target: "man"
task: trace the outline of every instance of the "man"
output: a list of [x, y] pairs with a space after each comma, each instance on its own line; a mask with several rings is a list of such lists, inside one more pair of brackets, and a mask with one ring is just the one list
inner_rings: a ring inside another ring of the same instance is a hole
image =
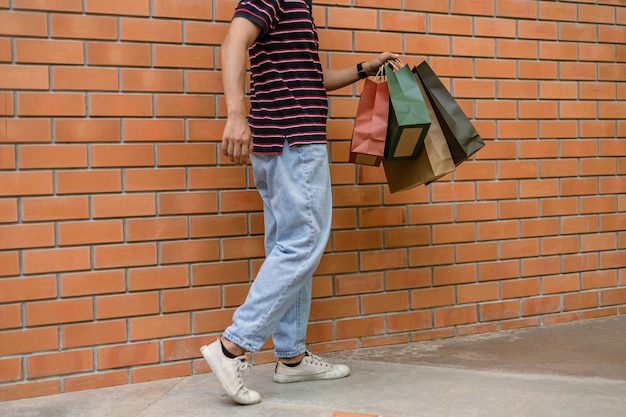
[[[227, 115], [222, 144], [222, 153], [237, 165], [244, 165], [251, 158], [256, 186], [263, 200], [266, 259], [251, 287], [245, 302], [235, 312], [232, 323], [217, 340], [201, 348], [203, 356], [227, 393], [236, 402], [242, 404], [256, 404], [262, 399], [258, 392], [247, 389], [240, 373], [249, 366], [244, 360], [246, 351], [258, 352], [271, 334], [277, 359], [274, 380], [280, 383], [347, 377], [351, 371], [346, 365], [332, 365], [307, 351], [305, 342], [311, 299], [312, 276], [323, 254], [330, 233], [332, 206], [325, 128], [328, 108], [326, 92], [343, 87], [377, 72], [380, 66], [398, 55], [386, 52], [369, 61], [353, 67], [336, 70], [323, 70], [318, 54], [318, 38], [312, 15], [312, 0], [240, 0], [222, 47], [222, 69]], [[244, 87], [248, 52], [251, 72], [251, 111], [247, 114], [244, 96]]]

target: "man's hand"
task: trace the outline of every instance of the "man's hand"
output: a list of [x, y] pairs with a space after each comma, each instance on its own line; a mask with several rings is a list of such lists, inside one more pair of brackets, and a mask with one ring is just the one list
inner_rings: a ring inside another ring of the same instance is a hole
[[392, 59], [396, 59], [400, 56], [398, 54], [387, 52], [382, 52], [377, 57], [370, 61], [364, 63], [363, 66], [364, 71], [366, 72], [368, 76], [373, 76], [377, 74], [381, 66], [385, 64], [388, 60]]
[[249, 126], [245, 117], [229, 117], [227, 120], [222, 139], [222, 151], [223, 155], [229, 158], [235, 165], [246, 165], [252, 150], [252, 145], [251, 132]]

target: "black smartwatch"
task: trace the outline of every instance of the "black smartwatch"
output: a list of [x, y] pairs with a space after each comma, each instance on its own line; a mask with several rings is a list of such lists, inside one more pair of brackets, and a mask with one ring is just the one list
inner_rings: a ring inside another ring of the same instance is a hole
[[357, 64], [357, 69], [358, 75], [360, 79], [363, 79], [368, 77], [367, 73], [364, 71], [363, 66], [363, 62]]

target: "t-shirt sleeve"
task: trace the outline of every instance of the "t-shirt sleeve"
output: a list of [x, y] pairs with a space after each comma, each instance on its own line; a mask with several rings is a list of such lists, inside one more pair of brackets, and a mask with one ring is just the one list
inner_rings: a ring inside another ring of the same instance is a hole
[[279, 0], [241, 0], [235, 10], [234, 17], [242, 17], [251, 21], [261, 27], [262, 34], [266, 34], [276, 26], [283, 11], [282, 5], [283, 1]]

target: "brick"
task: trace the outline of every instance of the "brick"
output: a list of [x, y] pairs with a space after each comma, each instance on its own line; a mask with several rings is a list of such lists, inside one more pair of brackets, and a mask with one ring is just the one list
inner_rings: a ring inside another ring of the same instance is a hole
[[218, 309], [195, 313], [193, 315], [193, 334], [222, 331], [231, 324], [233, 314], [236, 309]]
[[18, 218], [18, 210], [17, 199], [13, 198], [12, 199], [6, 198], [2, 198], [4, 199], [0, 199], [0, 223], [12, 223], [17, 222]]
[[192, 362], [182, 362], [180, 363], [176, 363], [144, 367], [139, 367], [131, 369], [131, 381], [134, 383], [144, 382], [163, 379], [188, 376], [192, 374]]
[[408, 263], [406, 250], [402, 249], [395, 250], [391, 249], [392, 250], [371, 251], [360, 255], [360, 267], [361, 271], [368, 271], [388, 269], [407, 267]]
[[[163, 312], [173, 312], [203, 310], [221, 307], [221, 296], [219, 288], [214, 287], [208, 288], [196, 288], [171, 290], [163, 292]], [[247, 291], [247, 286], [245, 286]]]
[[[19, 255], [17, 251], [15, 252], [0, 252], [0, 276], [18, 275], [20, 270]], [[5, 283], [8, 281], [3, 281], [1, 282]]]
[[498, 257], [498, 246], [496, 242], [488, 242], [486, 243], [472, 243], [461, 245], [457, 245], [457, 249], [456, 262], [459, 263], [469, 262], [486, 261], [496, 260]]
[[86, 110], [85, 95], [78, 93], [36, 93], [18, 93], [18, 114], [21, 116], [82, 116], [86, 115]]
[[491, 39], [479, 38], [457, 37], [452, 37], [452, 54], [456, 56], [490, 57], [491, 58], [495, 55], [496, 45], [495, 40]]
[[[246, 185], [246, 172], [239, 167], [229, 167], [219, 166], [221, 167], [199, 168], [188, 168], [188, 181], [190, 190], [205, 189], [223, 189], [244, 188]], [[183, 161], [189, 160], [192, 165], [201, 165], [200, 161], [205, 160], [214, 161], [209, 164], [214, 164], [217, 153], [215, 147], [210, 147], [203, 146], [200, 154], [194, 157], [188, 156], [192, 148], [190, 144], [182, 147], [177, 147], [167, 146], [163, 149], [179, 149], [178, 155], [169, 155], [164, 159], [167, 163], [182, 164], [186, 163]]]
[[14, 9], [48, 10], [51, 11], [82, 12], [82, 0], [13, 0], [13, 5]]
[[191, 238], [206, 237], [235, 236], [246, 235], [248, 228], [248, 220], [246, 216], [242, 215], [211, 215], [207, 216], [194, 216], [191, 220]]
[[186, 192], [182, 193], [159, 193], [158, 199], [159, 203], [159, 215], [185, 214], [190, 214], [194, 213], [198, 214], [213, 213], [217, 213], [217, 194], [213, 192]]
[[182, 71], [169, 70], [143, 69], [122, 69], [121, 73], [122, 85], [122, 91], [129, 91], [164, 92], [183, 92], [183, 75]]
[[113, 17], [91, 16], [63, 14], [50, 14], [50, 29], [52, 37], [57, 38], [97, 39], [102, 39], [117, 40], [117, 19]]
[[32, 326], [88, 321], [93, 319], [93, 304], [91, 299], [84, 298], [82, 299], [76, 299], [49, 301], [31, 302], [26, 305], [26, 321], [27, 325]]
[[487, 262], [479, 265], [479, 281], [491, 281], [496, 280], [516, 278], [520, 277], [520, 260], [510, 260], [508, 261]]
[[152, 145], [146, 144], [100, 144], [91, 146], [91, 167], [129, 167], [154, 166], [154, 150]]
[[131, 43], [87, 42], [87, 63], [90, 65], [96, 65], [117, 66], [124, 67], [128, 66], [147, 67], [151, 66], [151, 50], [149, 44]]
[[6, 11], [0, 11], [0, 36], [19, 36], [42, 37], [46, 37], [48, 34], [48, 28], [46, 14], [34, 12]]
[[183, 3], [176, 0], [155, 0], [153, 3], [153, 9], [152, 14], [157, 17], [184, 18], [206, 20], [212, 20], [212, 8], [207, 6], [206, 1], [202, 0], [188, 0]]
[[[253, 237], [242, 237], [226, 238], [222, 240], [222, 259], [259, 258], [264, 255], [264, 250], [263, 239], [259, 236], [255, 236]], [[204, 258], [200, 258], [203, 260], [215, 260], [217, 250], [211, 250], [210, 259]], [[212, 248], [216, 247], [211, 243]], [[185, 246], [180, 244], [176, 246]]]
[[[0, 139], [6, 142], [26, 143], [43, 142], [51, 142], [51, 125], [50, 120], [31, 118], [27, 119], [6, 119], [6, 128], [0, 130]], [[0, 125], [2, 122], [0, 119]]]
[[17, 63], [34, 63], [57, 64], [84, 64], [85, 60], [83, 49], [82, 42], [78, 41], [54, 40], [15, 39], [15, 59]]
[[502, 320], [521, 317], [520, 301], [514, 300], [512, 301], [506, 301], [493, 303], [481, 304], [479, 307], [480, 316], [481, 320], [487, 321]]
[[192, 93], [208, 93], [219, 94], [223, 93], [223, 87], [221, 74], [216, 72], [192, 71], [186, 71], [186, 79], [185, 83], [187, 92]]
[[521, 239], [519, 240], [513, 240], [500, 242], [500, 259], [507, 259], [538, 256], [540, 252], [539, 247], [539, 239]]
[[161, 45], [154, 45], [154, 66], [159, 67], [186, 68], [194, 68], [213, 69], [215, 65], [213, 57], [214, 51], [212, 47], [198, 46]]
[[432, 328], [432, 314], [428, 311], [416, 311], [407, 313], [389, 314], [387, 316], [387, 332], [391, 333], [412, 331]]
[[94, 248], [94, 264], [95, 268], [123, 267], [153, 265], [157, 263], [157, 253], [156, 242], [149, 243], [127, 244], [122, 244], [103, 246], [98, 246]]
[[24, 278], [6, 278], [0, 281], [0, 287], [3, 291], [1, 293], [0, 302], [25, 301], [50, 298], [54, 298], [57, 294], [56, 281], [53, 276], [40, 276], [42, 277]]
[[178, 43], [182, 42], [182, 29], [181, 22], [175, 20], [155, 19], [125, 18], [120, 18], [120, 36], [122, 41], [138, 41], [161, 42]]
[[151, 194], [129, 194], [125, 195], [97, 195], [92, 197], [92, 213], [94, 218], [134, 217], [139, 216], [152, 216], [156, 214], [156, 205], [155, 196]]
[[547, 237], [541, 240], [542, 248], [542, 255], [548, 255], [570, 253], [574, 253], [578, 252], [579, 244], [578, 238], [575, 236], [561, 236], [557, 237]]
[[162, 242], [160, 245], [161, 249], [160, 254], [160, 262], [164, 264], [168, 264], [184, 262], [205, 262], [219, 260], [219, 242], [216, 240], [193, 240], [195, 241], [167, 242]]
[[381, 246], [384, 238], [386, 247], [392, 248], [397, 247], [418, 246], [425, 245], [430, 243], [430, 231], [428, 227], [424, 226], [410, 227], [407, 226], [399, 228], [391, 228], [384, 231], [383, 236], [379, 230], [353, 231], [337, 232], [333, 233], [333, 247], [334, 251], [361, 249], [375, 249]]
[[83, 145], [64, 145], [57, 144], [53, 145], [24, 145], [20, 147], [20, 152], [19, 161], [21, 169], [63, 168], [83, 168], [87, 166], [87, 148]]
[[143, 293], [112, 295], [107, 295], [96, 297], [96, 319], [104, 319], [155, 314], [159, 312], [159, 295], [155, 292], [141, 292]]
[[358, 297], [354, 296], [349, 297], [338, 297], [330, 299], [317, 299], [312, 301], [310, 317], [311, 315], [311, 320], [319, 320], [332, 318], [337, 319], [345, 317], [356, 316], [358, 315]]
[[434, 322], [436, 327], [443, 327], [463, 324], [472, 323], [477, 321], [477, 310], [476, 306], [470, 305], [468, 306], [452, 307], [435, 310]]
[[74, 324], [67, 324], [62, 327], [62, 340], [64, 348], [73, 348], [89, 346], [95, 346], [125, 342], [126, 340], [126, 320], [109, 320], [97, 322]]
[[360, 228], [389, 226], [398, 226], [406, 224], [405, 211], [403, 207], [383, 207], [381, 208], [362, 208], [358, 210], [359, 218], [358, 224]]
[[411, 309], [421, 309], [445, 306], [454, 305], [455, 299], [454, 288], [450, 287], [442, 287], [438, 288], [433, 288], [413, 290], [410, 294], [411, 304]]
[[248, 190], [242, 191], [227, 191], [229, 190], [220, 192], [221, 208], [222, 213], [238, 212], [245, 211], [260, 211], [262, 208], [262, 200], [257, 191]]
[[54, 67], [52, 70], [52, 82], [54, 90], [72, 90], [95, 91], [114, 91], [118, 90], [118, 70], [110, 68], [96, 68], [74, 67]]
[[[328, 16], [328, 27], [333, 28], [360, 29], [367, 29], [371, 30], [376, 29], [375, 21], [377, 21], [376, 17], [377, 11], [370, 9], [357, 9], [351, 10], [350, 16], [349, 18], [339, 10], [332, 8], [327, 10]], [[382, 15], [380, 20], [385, 20]], [[387, 12], [381, 11], [381, 15]]]
[[599, 306], [599, 292], [595, 291], [590, 292], [586, 292], [570, 294], [565, 294], [563, 297], [563, 307], [564, 311], [578, 310], [597, 307]]
[[0, 386], [0, 401], [21, 399], [26, 398], [44, 396], [58, 394], [61, 392], [60, 386], [60, 382], [57, 378], [50, 380], [46, 380], [31, 382], [26, 382], [15, 384]]
[[97, 348], [98, 361], [98, 370], [134, 366], [159, 362], [159, 348], [157, 340], [150, 342], [136, 343], [132, 344]]
[[157, 191], [176, 190], [180, 190], [185, 189], [186, 177], [186, 173], [184, 168], [176, 168], [164, 169], [162, 168], [158, 170], [150, 169], [140, 169], [126, 170], [124, 190], [131, 191], [144, 191], [153, 190]]
[[449, 56], [451, 51], [451, 44], [448, 36], [438, 35], [427, 35], [405, 34], [405, 46], [407, 54], [414, 54], [428, 56], [433, 56], [440, 55]]
[[120, 140], [121, 136], [120, 121], [116, 120], [80, 119], [63, 118], [55, 120], [54, 130], [56, 142], [116, 142]]
[[20, 224], [14, 225], [0, 226], [0, 250], [45, 247], [49, 247], [54, 246], [54, 226], [51, 224]]
[[462, 304], [489, 301], [498, 299], [499, 287], [498, 283], [493, 282], [491, 283], [485, 283], [461, 285], [457, 287], [457, 303]]
[[57, 194], [74, 194], [116, 192], [120, 192], [122, 188], [121, 179], [121, 174], [120, 170], [74, 170], [70, 171], [58, 171], [56, 174]]
[[[456, 16], [431, 14], [429, 17], [429, 33], [460, 35], [466, 35], [471, 36], [473, 32], [472, 18], [465, 16]], [[400, 49], [392, 49], [396, 51]], [[384, 48], [380, 50], [385, 50]]]
[[145, 241], [164, 240], [186, 238], [188, 237], [187, 228], [187, 219], [180, 217], [173, 217], [169, 218], [147, 219], [128, 219], [126, 223], [126, 238], [128, 242], [139, 241]]
[[212, 97], [196, 95], [175, 95], [156, 95], [156, 115], [159, 117], [213, 117], [215, 114], [214, 101]]
[[452, 0], [451, 7], [452, 14], [486, 15], [490, 16], [495, 14], [495, 3], [490, 0], [478, 0], [470, 4], [462, 0]]
[[123, 385], [128, 383], [128, 370], [118, 370], [120, 371], [106, 372], [100, 372], [95, 374], [91, 374], [76, 376], [69, 376], [64, 379], [64, 392], [71, 392], [108, 387], [118, 385]]
[[617, 201], [614, 196], [599, 197], [592, 196], [588, 197], [581, 197], [581, 214], [604, 213], [611, 213], [617, 211]]
[[[185, 40], [187, 44], [197, 44], [220, 45], [223, 43], [229, 26], [229, 24], [225, 22], [212, 22], [186, 21], [185, 26]], [[319, 27], [319, 36], [321, 37], [323, 31]]]
[[59, 375], [63, 375], [90, 371], [94, 370], [94, 360], [92, 350], [75, 350], [69, 351], [27, 356], [27, 370], [28, 378], [39, 378]]
[[106, 271], [101, 271], [66, 274], [62, 274], [60, 283], [61, 293], [62, 297], [69, 297], [100, 294], [120, 292], [124, 292], [126, 288], [125, 277], [123, 270], [110, 270]]
[[185, 313], [158, 316], [129, 319], [129, 328], [131, 341], [161, 338], [184, 335], [190, 333], [190, 315]]
[[17, 381], [22, 379], [22, 359], [18, 357], [12, 358], [4, 358], [0, 359], [0, 382], [8, 382]]
[[27, 221], [63, 220], [78, 219], [87, 219], [89, 216], [89, 202], [87, 197], [75, 196], [67, 196], [65, 197], [42, 197], [26, 198], [22, 200], [22, 220]]
[[103, 221], [71, 222], [60, 223], [58, 226], [58, 242], [61, 246], [86, 244], [113, 243], [118, 243], [124, 241], [123, 229], [123, 225], [121, 221], [117, 220], [107, 220]]
[[552, 257], [548, 257], [525, 259], [522, 260], [522, 276], [526, 277], [531, 276], [543, 275], [550, 274], [556, 274], [561, 272], [560, 263], [559, 257], [553, 256]]
[[578, 44], [574, 42], [558, 42], [540, 41], [540, 47], [539, 58], [542, 60], [577, 60], [578, 54]]
[[227, 262], [197, 264], [192, 266], [192, 286], [223, 284], [238, 282], [248, 282], [250, 274], [248, 261], [233, 261]]
[[569, 292], [578, 291], [580, 290], [580, 279], [578, 274], [569, 274], [565, 275], [561, 275], [544, 277], [542, 279], [542, 290], [543, 294], [548, 294]]
[[369, 294], [361, 295], [361, 310], [364, 315], [383, 313], [395, 311], [403, 311], [408, 309], [409, 305], [408, 291], [395, 292], [378, 294]]
[[123, 117], [147, 117], [152, 116], [153, 112], [152, 103], [152, 97], [147, 94], [108, 94], [104, 93], [100, 94], [95, 93], [89, 96], [90, 116]]
[[382, 316], [376, 316], [372, 317], [368, 317], [342, 320], [337, 321], [336, 328], [337, 339], [343, 339], [379, 335], [383, 334], [385, 330], [384, 317]]
[[30, 274], [84, 270], [91, 268], [89, 248], [65, 248], [33, 250], [23, 252], [23, 270], [25, 274]]
[[0, 62], [12, 62], [13, 57], [12, 54], [12, 50], [11, 39], [7, 38], [0, 38]]
[[[34, 90], [47, 90], [49, 87], [48, 72], [48, 68], [44, 66], [22, 65], [17, 66], [13, 65], [0, 65], [0, 88], [7, 89]], [[8, 98], [12, 101], [12, 98], [9, 94]], [[6, 114], [13, 113], [8, 111], [7, 110]]]
[[135, 0], [130, 4], [124, 0], [109, 0], [105, 2], [98, 0], [85, 0], [85, 9], [86, 13], [116, 15], [127, 15], [148, 16], [150, 12], [149, 0]]
[[452, 246], [439, 246], [435, 247], [413, 248], [409, 249], [409, 263], [411, 267], [425, 266], [430, 265], [445, 265], [453, 263], [454, 259], [454, 252]]
[[158, 141], [182, 141], [185, 137], [185, 129], [183, 120], [151, 119], [126, 119], [124, 122], [124, 137], [126, 142], [137, 141], [147, 141], [151, 142]]
[[54, 350], [59, 348], [58, 332], [56, 327], [41, 327], [41, 328], [17, 330], [6, 331], [0, 332], [0, 355], [7, 355], [23, 354], [48, 350]]
[[575, 4], [544, 2], [539, 2], [539, 16], [541, 20], [571, 21], [577, 21], [577, 5]]
[[527, 278], [519, 280], [512, 280], [501, 282], [501, 295], [503, 299], [512, 298], [521, 298], [539, 295], [541, 290], [539, 278]]
[[618, 305], [626, 303], [626, 288], [620, 288], [618, 289], [608, 289], [601, 292], [601, 302], [603, 306], [610, 305]]
[[560, 296], [556, 295], [548, 296], [523, 299], [522, 302], [523, 315], [525, 316], [559, 312], [561, 309]]
[[[23, 323], [22, 318], [21, 306], [18, 304], [12, 304], [10, 305], [0, 305], [0, 330], [12, 329], [21, 328]], [[3, 379], [2, 373], [0, 370], [0, 381], [4, 380]], [[0, 359], [0, 365], [2, 362]]]
[[[157, 146], [158, 157], [157, 164], [160, 166], [177, 166], [204, 165], [215, 164], [216, 160], [216, 147], [211, 144], [161, 144]], [[240, 172], [245, 175], [245, 172], [239, 168], [229, 170], [235, 172]], [[221, 167], [219, 169], [229, 169]], [[243, 187], [245, 184], [241, 184]]]

